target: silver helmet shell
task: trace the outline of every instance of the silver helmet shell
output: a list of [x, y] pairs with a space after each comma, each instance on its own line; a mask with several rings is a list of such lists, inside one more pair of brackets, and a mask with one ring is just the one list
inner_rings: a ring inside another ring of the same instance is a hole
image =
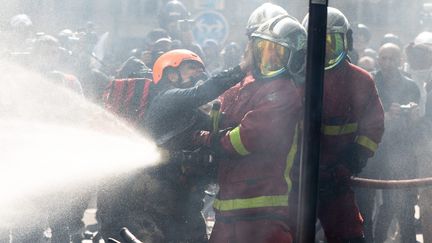
[[304, 27], [294, 17], [287, 15], [282, 15], [271, 19], [260, 25], [258, 29], [252, 34], [252, 38], [259, 38], [276, 43], [286, 48], [289, 53], [289, 57], [285, 67], [289, 75], [296, 79], [304, 75], [305, 64], [306, 60], [307, 33]]
[[253, 11], [249, 17], [246, 29], [246, 34], [249, 36], [263, 23], [268, 20], [278, 16], [281, 15], [288, 15], [287, 11], [283, 8], [277, 5], [270, 3], [264, 3]]

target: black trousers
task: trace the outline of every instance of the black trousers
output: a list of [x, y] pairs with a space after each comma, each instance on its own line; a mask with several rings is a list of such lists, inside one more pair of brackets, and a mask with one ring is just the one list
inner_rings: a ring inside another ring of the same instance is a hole
[[383, 190], [383, 203], [380, 207], [378, 212], [377, 221], [375, 232], [375, 243], [381, 243], [385, 241], [387, 237], [387, 232], [393, 218], [396, 218], [399, 224], [401, 238], [401, 242], [408, 243], [416, 243], [416, 235], [414, 222], [415, 220], [414, 215], [415, 211], [414, 207], [416, 203], [417, 199], [417, 190]]

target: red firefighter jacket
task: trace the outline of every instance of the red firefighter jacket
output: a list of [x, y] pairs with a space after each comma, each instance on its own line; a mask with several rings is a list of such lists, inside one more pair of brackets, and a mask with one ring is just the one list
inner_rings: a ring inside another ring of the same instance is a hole
[[322, 128], [321, 149], [321, 160], [320, 164], [323, 166], [330, 166], [344, 162], [339, 160], [341, 155], [348, 145], [355, 143], [359, 143], [370, 158], [375, 153], [384, 131], [384, 113], [374, 82], [369, 74], [364, 70], [346, 61], [335, 68], [325, 72], [324, 85]]
[[219, 160], [218, 180], [220, 188], [214, 207], [220, 216], [229, 216], [262, 212], [282, 214], [286, 216], [288, 203], [288, 195], [292, 187], [291, 170], [294, 163], [298, 158], [298, 140], [299, 134], [298, 125], [302, 112], [301, 98], [293, 82], [286, 78], [270, 80], [254, 80], [252, 76], [247, 76], [242, 82], [228, 90], [220, 97], [222, 105], [221, 109], [223, 116], [221, 127], [222, 129], [231, 127], [232, 129], [221, 138], [220, 142], [227, 158]]

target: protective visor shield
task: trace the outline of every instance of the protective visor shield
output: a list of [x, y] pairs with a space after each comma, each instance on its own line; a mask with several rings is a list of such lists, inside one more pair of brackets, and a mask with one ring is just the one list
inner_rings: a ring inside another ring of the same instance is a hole
[[274, 77], [286, 71], [286, 66], [288, 62], [290, 53], [289, 49], [279, 44], [263, 39], [259, 38], [255, 38], [253, 42], [253, 50], [254, 62], [256, 66], [257, 70], [261, 76], [265, 78], [269, 78]]
[[326, 36], [326, 45], [325, 70], [328, 70], [334, 67], [340, 63], [345, 57], [347, 53], [345, 49], [345, 44], [344, 35], [341, 33], [328, 33]]

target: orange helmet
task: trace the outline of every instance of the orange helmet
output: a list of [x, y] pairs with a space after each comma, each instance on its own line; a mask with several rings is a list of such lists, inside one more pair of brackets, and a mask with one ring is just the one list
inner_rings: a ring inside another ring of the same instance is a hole
[[187, 61], [195, 61], [199, 63], [204, 66], [204, 64], [202, 60], [198, 55], [191, 51], [184, 49], [175, 49], [177, 50], [172, 50], [161, 55], [156, 61], [153, 67], [153, 80], [154, 84], [157, 84], [162, 78], [165, 68], [170, 67], [176, 68], [179, 67], [182, 62]]

